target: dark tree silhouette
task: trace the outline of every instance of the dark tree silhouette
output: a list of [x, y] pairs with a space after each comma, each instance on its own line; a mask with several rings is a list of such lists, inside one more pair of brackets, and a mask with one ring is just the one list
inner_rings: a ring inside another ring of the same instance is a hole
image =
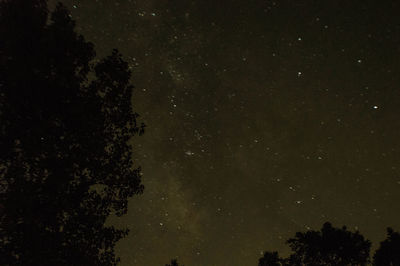
[[285, 260], [279, 257], [279, 256], [278, 252], [274, 251], [275, 252], [265, 252], [263, 257], [259, 259], [259, 263], [258, 266], [278, 266], [285, 265]]
[[[177, 259], [172, 259], [170, 263], [171, 264], [167, 264], [164, 266], [179, 266]], [[183, 266], [185, 265], [180, 265]]]
[[287, 259], [280, 259], [277, 252], [269, 253], [268, 251], [260, 261], [259, 265], [345, 265], [366, 265], [369, 261], [369, 254], [371, 243], [362, 236], [358, 231], [354, 232], [348, 231], [346, 227], [339, 228], [335, 228], [329, 223], [325, 223], [320, 231], [316, 231], [310, 230], [306, 232], [297, 232], [295, 236], [287, 241], [293, 252]]
[[287, 242], [294, 252], [290, 260], [299, 261], [304, 264], [311, 265], [366, 265], [369, 260], [369, 252], [371, 244], [370, 242], [357, 232], [354, 233], [348, 230], [345, 226], [341, 228], [335, 228], [329, 223], [325, 223], [320, 231], [313, 231], [311, 230], [305, 233], [297, 232], [295, 238], [291, 238]]
[[388, 227], [387, 232], [387, 239], [381, 242], [379, 247], [376, 251], [373, 257], [373, 265], [380, 266], [396, 265], [400, 265], [400, 233], [392, 231], [394, 230]]
[[116, 265], [119, 260], [114, 253], [115, 243], [127, 234], [127, 230], [121, 230], [104, 224], [110, 214], [122, 215], [126, 213], [128, 198], [143, 191], [140, 179], [140, 169], [133, 167], [131, 147], [128, 143], [134, 134], [142, 134], [144, 126], [136, 123], [138, 115], [132, 111], [131, 98], [130, 72], [127, 64], [116, 49], [105, 59], [94, 63], [94, 46], [74, 31], [74, 24], [65, 8], [59, 3], [49, 18], [46, 0], [1, 0], [0, 5], [0, 224], [0, 265]]

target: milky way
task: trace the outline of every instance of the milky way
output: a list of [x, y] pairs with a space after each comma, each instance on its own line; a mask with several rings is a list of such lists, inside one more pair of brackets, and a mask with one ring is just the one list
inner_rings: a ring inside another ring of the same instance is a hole
[[96, 45], [99, 57], [106, 55], [114, 48], [118, 48], [132, 67], [135, 88], [133, 102], [147, 126], [146, 135], [134, 139], [135, 162], [142, 167], [145, 194], [131, 199], [128, 213], [124, 218], [111, 220], [118, 226], [128, 226], [132, 233], [116, 247], [124, 265], [163, 265], [176, 256], [186, 266], [201, 266], [255, 265], [264, 250], [280, 250], [285, 254], [284, 240], [301, 230], [319, 229], [324, 221], [330, 221], [336, 226], [346, 225], [353, 230], [357, 229], [375, 243], [384, 239], [387, 225], [399, 230], [400, 170], [400, 111], [399, 78], [400, 20], [396, 10], [400, 10], [398, 1], [272, 1], [152, 0], [130, 1], [80, 1], [64, 0], [77, 24], [77, 30]]

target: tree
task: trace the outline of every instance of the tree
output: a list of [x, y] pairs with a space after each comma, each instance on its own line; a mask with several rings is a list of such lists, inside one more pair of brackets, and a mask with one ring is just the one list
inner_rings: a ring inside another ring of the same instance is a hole
[[[167, 264], [164, 266], [179, 266], [177, 259], [172, 259], [170, 263], [171, 264]], [[185, 265], [180, 265], [183, 266]]]
[[369, 254], [371, 243], [362, 236], [358, 231], [354, 232], [348, 231], [346, 227], [338, 228], [333, 227], [330, 223], [325, 223], [320, 231], [316, 231], [310, 230], [304, 233], [302, 232], [297, 232], [294, 238], [289, 239], [287, 242], [291, 248], [293, 253], [287, 259], [280, 259], [276, 252], [272, 253], [268, 252], [260, 261], [269, 259], [269, 263], [259, 264], [260, 265], [344, 265], [366, 265], [369, 261]]
[[0, 265], [116, 265], [119, 260], [114, 253], [114, 245], [129, 232], [105, 225], [106, 218], [112, 214], [120, 216], [126, 213], [128, 198], [143, 191], [140, 168], [134, 168], [132, 158], [132, 148], [129, 142], [134, 135], [143, 133], [144, 125], [137, 123], [137, 114], [133, 112], [131, 103], [132, 89], [128, 65], [116, 49], [111, 55], [95, 63], [94, 45], [75, 32], [75, 24], [65, 7], [60, 3], [50, 15], [45, 0], [2, 0], [0, 6], [0, 119]]
[[387, 239], [381, 242], [379, 247], [376, 251], [373, 257], [373, 265], [379, 266], [396, 265], [400, 265], [400, 233], [396, 232], [394, 232], [392, 228], [387, 228]]
[[285, 263], [284, 259], [280, 258], [278, 254], [279, 253], [275, 251], [273, 252], [265, 252], [263, 257], [259, 259], [259, 263], [258, 266], [277, 266], [286, 265], [283, 263]]

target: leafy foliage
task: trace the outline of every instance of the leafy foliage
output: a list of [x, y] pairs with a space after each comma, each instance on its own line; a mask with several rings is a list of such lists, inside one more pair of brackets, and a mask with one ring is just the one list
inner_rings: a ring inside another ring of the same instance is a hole
[[387, 239], [381, 242], [380, 246], [377, 250], [374, 255], [374, 260], [373, 265], [379, 266], [394, 265], [400, 265], [400, 233], [398, 232], [394, 232], [392, 228], [387, 228]]
[[297, 232], [294, 238], [289, 239], [287, 242], [291, 248], [293, 253], [289, 257], [284, 259], [280, 258], [277, 252], [265, 252], [264, 257], [259, 260], [259, 266], [298, 265], [366, 265], [369, 263], [369, 254], [371, 243], [362, 236], [358, 231], [354, 232], [348, 231], [346, 227], [338, 228], [333, 227], [330, 223], [325, 223], [320, 231], [316, 231], [310, 230], [306, 232]]
[[289, 245], [294, 252], [290, 259], [295, 261], [299, 261], [304, 264], [311, 265], [367, 265], [371, 243], [357, 232], [354, 233], [347, 230], [346, 227], [339, 228], [335, 228], [329, 223], [325, 223], [320, 231], [309, 231], [305, 233], [298, 232], [295, 237], [287, 241]]
[[258, 266], [278, 266], [285, 265], [285, 260], [279, 257], [279, 256], [278, 252], [274, 251], [275, 252], [265, 252], [263, 257], [259, 259], [259, 263]]
[[129, 232], [105, 226], [106, 217], [114, 213], [119, 216], [126, 214], [128, 198], [143, 191], [140, 178], [140, 168], [133, 168], [132, 149], [129, 143], [132, 136], [143, 133], [144, 125], [137, 125], [137, 114], [133, 112], [131, 103], [132, 89], [128, 65], [117, 50], [113, 50], [113, 54], [94, 64], [95, 53], [93, 45], [75, 32], [75, 23], [70, 17], [67, 9], [60, 3], [50, 15], [45, 0], [9, 0], [0, 2], [0, 125], [0, 227], [0, 265], [116, 265], [119, 260], [114, 253], [115, 243]]

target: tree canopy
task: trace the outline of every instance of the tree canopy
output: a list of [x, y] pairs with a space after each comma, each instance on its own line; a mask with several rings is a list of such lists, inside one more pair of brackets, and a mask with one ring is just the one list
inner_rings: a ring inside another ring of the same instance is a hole
[[264, 256], [259, 261], [259, 266], [286, 265], [367, 265], [369, 262], [370, 241], [365, 239], [358, 231], [354, 232], [348, 231], [346, 227], [338, 228], [333, 227], [330, 223], [325, 223], [320, 231], [310, 230], [306, 232], [297, 232], [294, 238], [290, 238], [287, 242], [293, 252], [287, 259], [280, 258], [277, 252], [265, 252]]
[[45, 0], [6, 0], [0, 2], [0, 124], [0, 215], [0, 265], [116, 265], [119, 260], [114, 253], [115, 243], [129, 232], [105, 225], [106, 218], [112, 214], [120, 216], [126, 213], [128, 198], [143, 191], [140, 168], [133, 165], [130, 141], [134, 135], [143, 133], [144, 125], [137, 122], [138, 114], [133, 112], [131, 100], [133, 86], [130, 82], [131, 73], [127, 64], [116, 49], [109, 56], [96, 62], [94, 46], [75, 31], [75, 24], [66, 8], [60, 3], [50, 14]]
[[265, 252], [262, 258], [259, 259], [259, 266], [278, 266], [285, 265], [285, 263], [286, 263], [284, 259], [280, 258], [278, 252], [274, 251], [275, 252]]
[[373, 258], [374, 260], [373, 265], [379, 266], [390, 265], [400, 265], [400, 233], [398, 232], [394, 232], [392, 228], [387, 228], [387, 239], [381, 242], [379, 247], [375, 253]]

